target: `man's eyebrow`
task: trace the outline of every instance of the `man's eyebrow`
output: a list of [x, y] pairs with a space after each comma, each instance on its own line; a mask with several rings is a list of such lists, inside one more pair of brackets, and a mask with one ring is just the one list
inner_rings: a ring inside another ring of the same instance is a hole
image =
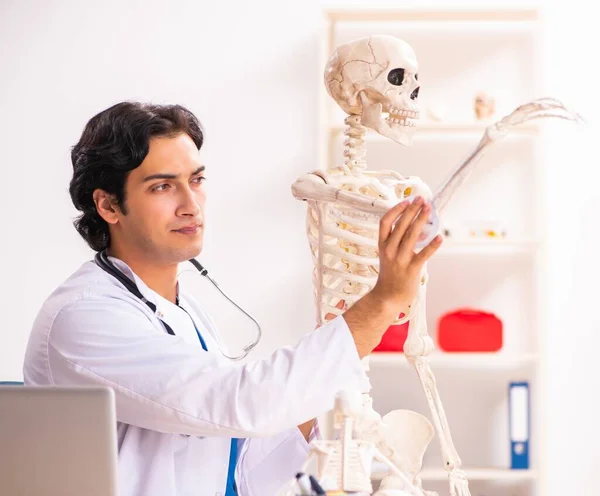
[[[146, 182], [158, 179], [178, 179], [178, 174], [162, 173], [156, 173], [158, 174], [153, 174], [145, 177], [142, 182]], [[191, 177], [201, 173], [205, 170], [205, 165], [200, 166], [194, 171], [190, 174], [190, 178]]]

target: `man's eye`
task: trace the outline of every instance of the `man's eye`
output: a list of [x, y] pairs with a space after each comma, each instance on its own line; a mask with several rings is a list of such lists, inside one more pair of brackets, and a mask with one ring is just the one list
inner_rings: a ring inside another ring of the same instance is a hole
[[166, 184], [161, 184], [157, 185], [152, 188], [152, 191], [158, 191], [156, 192], [165, 191], [169, 186], [169, 185], [165, 183]]
[[202, 183], [206, 178], [205, 176], [197, 176], [192, 180], [198, 184]]

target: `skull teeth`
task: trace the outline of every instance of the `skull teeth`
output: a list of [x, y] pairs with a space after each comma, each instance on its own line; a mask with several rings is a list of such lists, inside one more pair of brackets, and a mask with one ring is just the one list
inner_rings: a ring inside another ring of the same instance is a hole
[[417, 110], [403, 109], [399, 109], [391, 107], [389, 109], [390, 118], [397, 119], [402, 117], [406, 117], [414, 119], [419, 119], [419, 111]]
[[412, 121], [407, 120], [409, 119], [402, 119], [390, 117], [388, 117], [385, 121], [389, 124], [403, 126], [411, 127], [415, 127], [417, 125]]

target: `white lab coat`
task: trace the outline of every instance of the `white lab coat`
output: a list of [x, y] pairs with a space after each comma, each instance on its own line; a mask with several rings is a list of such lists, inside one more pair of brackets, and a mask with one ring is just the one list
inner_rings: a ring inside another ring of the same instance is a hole
[[[34, 323], [24, 361], [24, 380], [27, 385], [99, 385], [112, 387], [116, 397], [120, 496], [212, 496], [225, 493], [231, 437], [241, 438], [236, 469], [236, 481], [240, 496], [273, 496], [300, 468], [308, 453], [308, 444], [296, 426], [332, 408], [336, 392], [345, 389], [368, 389], [368, 382], [347, 325], [341, 316], [304, 337], [295, 346], [278, 349], [269, 358], [244, 364], [229, 361], [218, 352], [218, 334], [208, 315], [188, 295], [180, 294], [180, 308], [148, 288], [122, 261], [112, 258], [113, 263], [135, 282], [142, 295], [157, 306], [155, 313], [114, 278], [91, 261], [85, 263], [46, 300]], [[201, 349], [192, 318], [205, 340], [209, 352]], [[159, 318], [169, 324], [176, 335], [168, 335]]]

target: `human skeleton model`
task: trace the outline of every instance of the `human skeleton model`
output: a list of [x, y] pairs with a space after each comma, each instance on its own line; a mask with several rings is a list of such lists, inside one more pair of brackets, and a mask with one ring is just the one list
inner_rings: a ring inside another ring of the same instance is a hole
[[[463, 183], [486, 148], [513, 127], [536, 118], [555, 117], [578, 121], [579, 117], [554, 99], [539, 99], [523, 105], [498, 122], [489, 126], [473, 151], [454, 171], [435, 194], [418, 177], [404, 177], [392, 170], [370, 171], [366, 169], [364, 139], [367, 127], [405, 146], [411, 146], [418, 112], [418, 63], [413, 49], [404, 41], [391, 36], [370, 36], [339, 46], [328, 62], [325, 71], [325, 83], [329, 94], [349, 116], [345, 120], [345, 163], [327, 170], [303, 175], [292, 186], [293, 196], [308, 203], [307, 232], [314, 263], [313, 279], [318, 323], [340, 314], [373, 288], [378, 276], [379, 263], [377, 246], [379, 220], [391, 207], [408, 197], [421, 196], [433, 206], [425, 237], [416, 248], [423, 248], [438, 232], [438, 217], [455, 191]], [[433, 435], [433, 428], [427, 417], [405, 410], [392, 411], [382, 419], [372, 408], [372, 400], [368, 392], [363, 391], [363, 407], [352, 428], [358, 440], [353, 441], [347, 427], [337, 444], [347, 455], [342, 463], [318, 463], [317, 478], [336, 482], [338, 490], [370, 490], [370, 462], [350, 480], [345, 475], [351, 465], [355, 467], [358, 459], [365, 461], [366, 442], [395, 467], [383, 480], [376, 496], [423, 495], [432, 494], [422, 489], [419, 477], [423, 455]], [[396, 324], [409, 321], [409, 330], [403, 352], [415, 368], [424, 391], [438, 437], [452, 496], [470, 496], [467, 479], [461, 468], [461, 461], [452, 441], [449, 427], [428, 357], [435, 345], [427, 332], [425, 306], [427, 269], [424, 265], [418, 295]], [[335, 445], [319, 440], [312, 448], [322, 456]], [[368, 357], [362, 362], [368, 371]]]

